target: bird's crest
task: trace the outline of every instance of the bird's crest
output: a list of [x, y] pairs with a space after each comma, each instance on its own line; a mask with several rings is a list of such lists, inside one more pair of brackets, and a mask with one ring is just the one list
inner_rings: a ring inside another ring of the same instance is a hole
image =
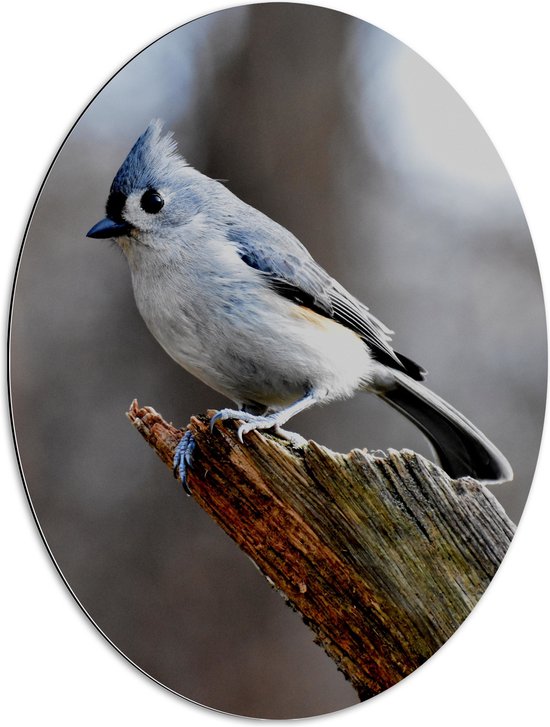
[[112, 183], [111, 192], [117, 192], [126, 195], [130, 194], [133, 190], [147, 188], [156, 188], [169, 181], [175, 172], [187, 165], [184, 159], [177, 151], [177, 146], [171, 131], [163, 134], [163, 121], [156, 119], [151, 121], [147, 128], [136, 141], [116, 175]]

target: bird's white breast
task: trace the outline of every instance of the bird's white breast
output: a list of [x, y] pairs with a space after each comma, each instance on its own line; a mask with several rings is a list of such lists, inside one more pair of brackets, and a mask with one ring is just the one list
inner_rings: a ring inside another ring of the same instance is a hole
[[204, 241], [200, 256], [185, 248], [169, 254], [145, 248], [133, 253], [148, 259], [134, 265], [130, 264], [137, 307], [151, 332], [171, 357], [198, 378], [235, 401], [256, 401], [273, 408], [282, 407], [302, 396], [306, 387], [315, 388], [325, 400], [351, 396], [369, 375], [371, 363], [367, 349], [357, 334], [336, 322], [284, 298], [270, 288], [261, 274], [243, 263], [233, 247], [219, 241]]

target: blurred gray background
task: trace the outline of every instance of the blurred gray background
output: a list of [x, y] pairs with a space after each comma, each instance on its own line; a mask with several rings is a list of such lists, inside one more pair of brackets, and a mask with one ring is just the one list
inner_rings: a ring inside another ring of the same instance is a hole
[[[12, 327], [12, 396], [16, 433], [27, 486], [45, 537], [65, 577], [95, 622], [131, 660], [168, 687], [200, 703], [237, 714], [277, 718], [316, 715], [356, 703], [356, 695], [304, 626], [246, 558], [179, 487], [123, 416], [134, 396], [181, 426], [193, 415], [228, 403], [177, 367], [153, 340], [135, 309], [126, 262], [114, 244], [85, 238], [86, 231], [101, 217], [111, 180], [131, 145], [153, 117], [161, 117], [175, 132], [181, 153], [202, 172], [226, 180], [235, 193], [292, 230], [324, 266], [395, 331], [395, 347], [429, 369], [429, 385], [474, 421], [508, 455], [516, 475], [514, 483], [491, 488], [513, 520], [519, 520], [536, 464], [545, 403], [546, 339], [541, 283], [528, 229], [512, 184], [494, 148], [468, 108], [432, 68], [391, 36], [350, 16], [310, 6], [273, 4], [226, 10], [185, 25], [150, 46], [120, 71], [94, 100], [64, 144], [41, 194], [26, 241], [17, 280]], [[371, 396], [361, 396], [301, 415], [292, 428], [334, 449], [408, 447], [429, 455], [427, 445], [412, 425]]]

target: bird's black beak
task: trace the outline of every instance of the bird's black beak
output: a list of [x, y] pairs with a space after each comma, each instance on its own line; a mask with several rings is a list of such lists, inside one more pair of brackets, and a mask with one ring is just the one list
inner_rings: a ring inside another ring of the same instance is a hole
[[87, 232], [86, 236], [91, 238], [104, 239], [121, 237], [130, 233], [131, 227], [127, 222], [117, 222], [107, 217], [96, 224]]

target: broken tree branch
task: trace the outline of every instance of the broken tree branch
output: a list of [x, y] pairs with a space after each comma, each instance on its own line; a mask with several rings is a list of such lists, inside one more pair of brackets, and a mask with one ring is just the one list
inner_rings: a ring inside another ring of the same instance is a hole
[[[451, 480], [442, 470], [412, 451], [390, 451], [383, 457], [361, 450], [339, 455], [311, 441], [304, 449], [294, 449], [273, 435], [251, 432], [243, 445], [237, 438], [235, 423], [223, 423], [210, 432], [207, 418], [192, 418], [189, 425], [196, 442], [188, 483], [195, 499], [250, 557], [311, 628], [317, 640], [356, 689], [362, 701], [390, 687], [426, 661], [459, 627], [486, 589], [503, 558], [515, 529], [492, 493], [472, 479]], [[140, 408], [134, 400], [127, 416], [166, 464], [171, 468], [174, 450], [183, 433], [165, 421], [150, 407]]]

